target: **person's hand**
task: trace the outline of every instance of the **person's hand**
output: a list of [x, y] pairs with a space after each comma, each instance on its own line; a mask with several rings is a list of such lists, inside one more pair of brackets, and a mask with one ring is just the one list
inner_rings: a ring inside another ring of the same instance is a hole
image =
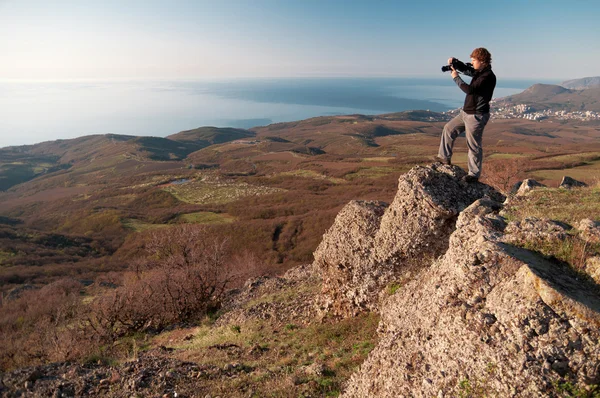
[[458, 73], [455, 68], [451, 66], [451, 71], [452, 69], [451, 76], [453, 79], [457, 77], [458, 77], [459, 74]]
[[448, 60], [448, 65], [451, 65], [453, 60], [454, 60], [454, 57], [450, 57]]

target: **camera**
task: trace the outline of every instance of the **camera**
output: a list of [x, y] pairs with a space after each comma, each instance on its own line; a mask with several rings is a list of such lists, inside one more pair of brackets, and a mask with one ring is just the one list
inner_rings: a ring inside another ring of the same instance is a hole
[[472, 70], [473, 68], [471, 63], [464, 63], [455, 58], [453, 58], [451, 64], [449, 65], [442, 66], [441, 69], [442, 72], [447, 72], [452, 70], [452, 66], [456, 70], [460, 72], [463, 72], [467, 70]]

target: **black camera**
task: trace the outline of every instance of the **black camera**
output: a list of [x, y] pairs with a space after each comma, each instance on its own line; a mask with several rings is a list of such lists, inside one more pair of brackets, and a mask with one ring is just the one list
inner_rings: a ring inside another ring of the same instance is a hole
[[455, 58], [453, 58], [451, 64], [440, 67], [442, 72], [447, 72], [452, 70], [452, 66], [456, 70], [460, 72], [464, 72], [466, 70], [472, 70], [472, 64], [470, 63], [464, 63]]

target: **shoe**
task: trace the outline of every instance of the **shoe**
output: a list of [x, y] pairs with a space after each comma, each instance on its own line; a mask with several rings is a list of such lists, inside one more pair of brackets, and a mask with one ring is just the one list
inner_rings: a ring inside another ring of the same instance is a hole
[[431, 159], [435, 162], [439, 162], [445, 165], [451, 165], [451, 160], [449, 159], [443, 158], [439, 156], [436, 155]]
[[474, 183], [478, 182], [478, 177], [476, 177], [472, 175], [468, 174], [463, 179], [465, 182], [470, 183]]

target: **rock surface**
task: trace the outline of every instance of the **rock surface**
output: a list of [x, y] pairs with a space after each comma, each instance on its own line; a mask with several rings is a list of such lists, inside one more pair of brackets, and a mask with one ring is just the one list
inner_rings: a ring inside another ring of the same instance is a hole
[[503, 199], [494, 189], [481, 183], [470, 184], [460, 181], [466, 173], [457, 166], [434, 164], [427, 167], [418, 166], [399, 178], [398, 191], [392, 203], [352, 201], [341, 210], [332, 226], [326, 233], [314, 254], [315, 260], [314, 264], [323, 278], [322, 301], [322, 311], [335, 316], [348, 317], [365, 310], [378, 311], [378, 295], [386, 284], [402, 278], [403, 274], [425, 259], [438, 257], [447, 249], [449, 235], [453, 232], [458, 214], [475, 200], [487, 196]]
[[446, 253], [395, 294], [388, 298], [381, 309], [380, 342], [348, 384], [344, 397], [444, 397], [471, 396], [526, 397], [559, 396], [556, 389], [568, 381], [574, 385], [591, 385], [600, 382], [600, 298], [597, 285], [580, 278], [567, 268], [549, 261], [531, 252], [503, 242], [505, 224], [497, 214], [498, 204], [482, 198], [460, 213]]

